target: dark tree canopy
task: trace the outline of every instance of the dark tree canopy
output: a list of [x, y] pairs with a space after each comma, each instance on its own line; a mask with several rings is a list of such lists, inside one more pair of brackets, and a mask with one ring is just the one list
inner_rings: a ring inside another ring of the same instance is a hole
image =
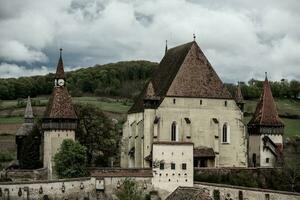
[[109, 165], [109, 158], [116, 157], [119, 155], [119, 145], [120, 137], [117, 131], [116, 125], [112, 123], [112, 120], [107, 117], [100, 109], [95, 106], [88, 104], [83, 105], [78, 103], [75, 107], [77, 115], [79, 119], [78, 127], [76, 131], [76, 139], [83, 145], [87, 148], [87, 162], [89, 166], [95, 165], [104, 167]]
[[71, 140], [72, 139], [67, 139], [65, 140], [64, 140], [61, 146], [60, 150], [54, 157], [55, 166], [55, 170], [59, 178], [69, 178], [82, 177], [87, 175], [86, 160], [86, 148], [79, 143], [79, 142]]

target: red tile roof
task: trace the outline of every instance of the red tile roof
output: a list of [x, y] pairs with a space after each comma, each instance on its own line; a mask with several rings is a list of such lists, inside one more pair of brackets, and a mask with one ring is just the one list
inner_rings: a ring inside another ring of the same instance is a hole
[[256, 110], [252, 118], [248, 124], [249, 125], [253, 125], [272, 126], [284, 126], [283, 122], [281, 120], [278, 115], [275, 102], [273, 98], [269, 82], [266, 76], [263, 87], [263, 91], [261, 95], [261, 97], [257, 105]]
[[61, 119], [77, 119], [77, 117], [72, 103], [72, 99], [68, 92], [66, 87], [62, 86], [63, 87], [54, 87], [53, 93], [52, 94], [49, 100], [45, 113], [44, 118]]
[[133, 105], [128, 112], [131, 113], [142, 112], [144, 108], [144, 100], [148, 93], [155, 93], [156, 100], [162, 101], [166, 97], [188, 97], [205, 98], [228, 99], [233, 99], [229, 92], [220, 79], [196, 42], [194, 41], [169, 49], [161, 61], [156, 71], [154, 72], [150, 81], [151, 85], [147, 84]]

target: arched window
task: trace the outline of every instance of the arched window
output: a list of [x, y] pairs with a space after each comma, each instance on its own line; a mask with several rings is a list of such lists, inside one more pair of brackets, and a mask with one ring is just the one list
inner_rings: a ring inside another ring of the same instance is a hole
[[177, 127], [176, 122], [173, 122], [171, 126], [171, 141], [177, 141]]
[[229, 143], [230, 141], [230, 128], [228, 124], [226, 123], [224, 123], [222, 133], [222, 142], [225, 143]]

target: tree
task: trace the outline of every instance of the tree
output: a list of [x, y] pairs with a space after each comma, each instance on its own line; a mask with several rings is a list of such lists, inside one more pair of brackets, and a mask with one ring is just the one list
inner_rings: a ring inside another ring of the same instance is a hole
[[87, 148], [87, 163], [89, 166], [94, 165], [101, 166], [105, 167], [109, 165], [108, 159], [111, 157], [115, 157], [119, 155], [119, 145], [120, 137], [117, 132], [117, 129], [110, 119], [106, 117], [104, 113], [97, 107], [89, 104], [81, 105], [83, 104], [76, 104], [75, 107], [76, 113], [79, 119], [78, 127], [76, 131], [76, 137], [79, 142]]
[[293, 97], [293, 98], [297, 99], [298, 95], [299, 97], [300, 91], [300, 82], [295, 80], [292, 80], [290, 83], [290, 90], [291, 94]]
[[71, 140], [72, 139], [67, 139], [62, 142], [61, 148], [54, 158], [55, 165], [55, 169], [58, 176], [58, 177], [63, 178], [67, 178], [82, 177], [87, 175], [86, 160], [86, 148], [79, 143], [79, 142]]
[[126, 178], [122, 183], [120, 186], [120, 187], [116, 192], [117, 197], [121, 200], [140, 200], [145, 199], [145, 195], [143, 193], [142, 189], [139, 188], [137, 182], [133, 180]]

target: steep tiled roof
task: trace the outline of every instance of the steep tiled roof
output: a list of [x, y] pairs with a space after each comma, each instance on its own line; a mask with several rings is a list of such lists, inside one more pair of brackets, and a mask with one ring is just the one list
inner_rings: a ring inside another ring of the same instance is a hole
[[60, 52], [60, 56], [57, 66], [57, 68], [55, 76], [56, 79], [65, 79], [64, 67], [62, 57]]
[[244, 99], [241, 91], [240, 85], [238, 83], [237, 89], [235, 95], [235, 99], [236, 103], [244, 103]]
[[182, 187], [180, 186], [167, 197], [166, 200], [212, 200], [208, 193], [206, 193], [203, 189], [192, 187]]
[[77, 117], [73, 106], [71, 97], [68, 92], [66, 87], [62, 86], [63, 87], [54, 87], [53, 92], [49, 100], [45, 113], [44, 118], [61, 119], [77, 119]]
[[269, 82], [266, 76], [263, 87], [263, 91], [260, 98], [260, 99], [258, 103], [254, 114], [248, 125], [253, 125], [272, 126], [284, 126], [283, 122], [281, 120], [278, 115], [275, 102], [274, 101], [271, 90]]
[[[161, 61], [157, 69], [153, 74], [151, 79], [151, 83], [155, 92], [155, 96], [159, 98], [161, 102], [164, 97], [186, 97], [207, 98], [228, 99], [232, 99], [230, 94], [199, 47], [195, 41], [169, 49]], [[142, 92], [133, 105], [129, 112], [130, 113], [140, 112], [143, 111], [143, 102], [149, 85], [147, 84]]]
[[33, 112], [31, 104], [31, 100], [29, 96], [28, 95], [27, 105], [26, 106], [24, 118], [33, 118]]

